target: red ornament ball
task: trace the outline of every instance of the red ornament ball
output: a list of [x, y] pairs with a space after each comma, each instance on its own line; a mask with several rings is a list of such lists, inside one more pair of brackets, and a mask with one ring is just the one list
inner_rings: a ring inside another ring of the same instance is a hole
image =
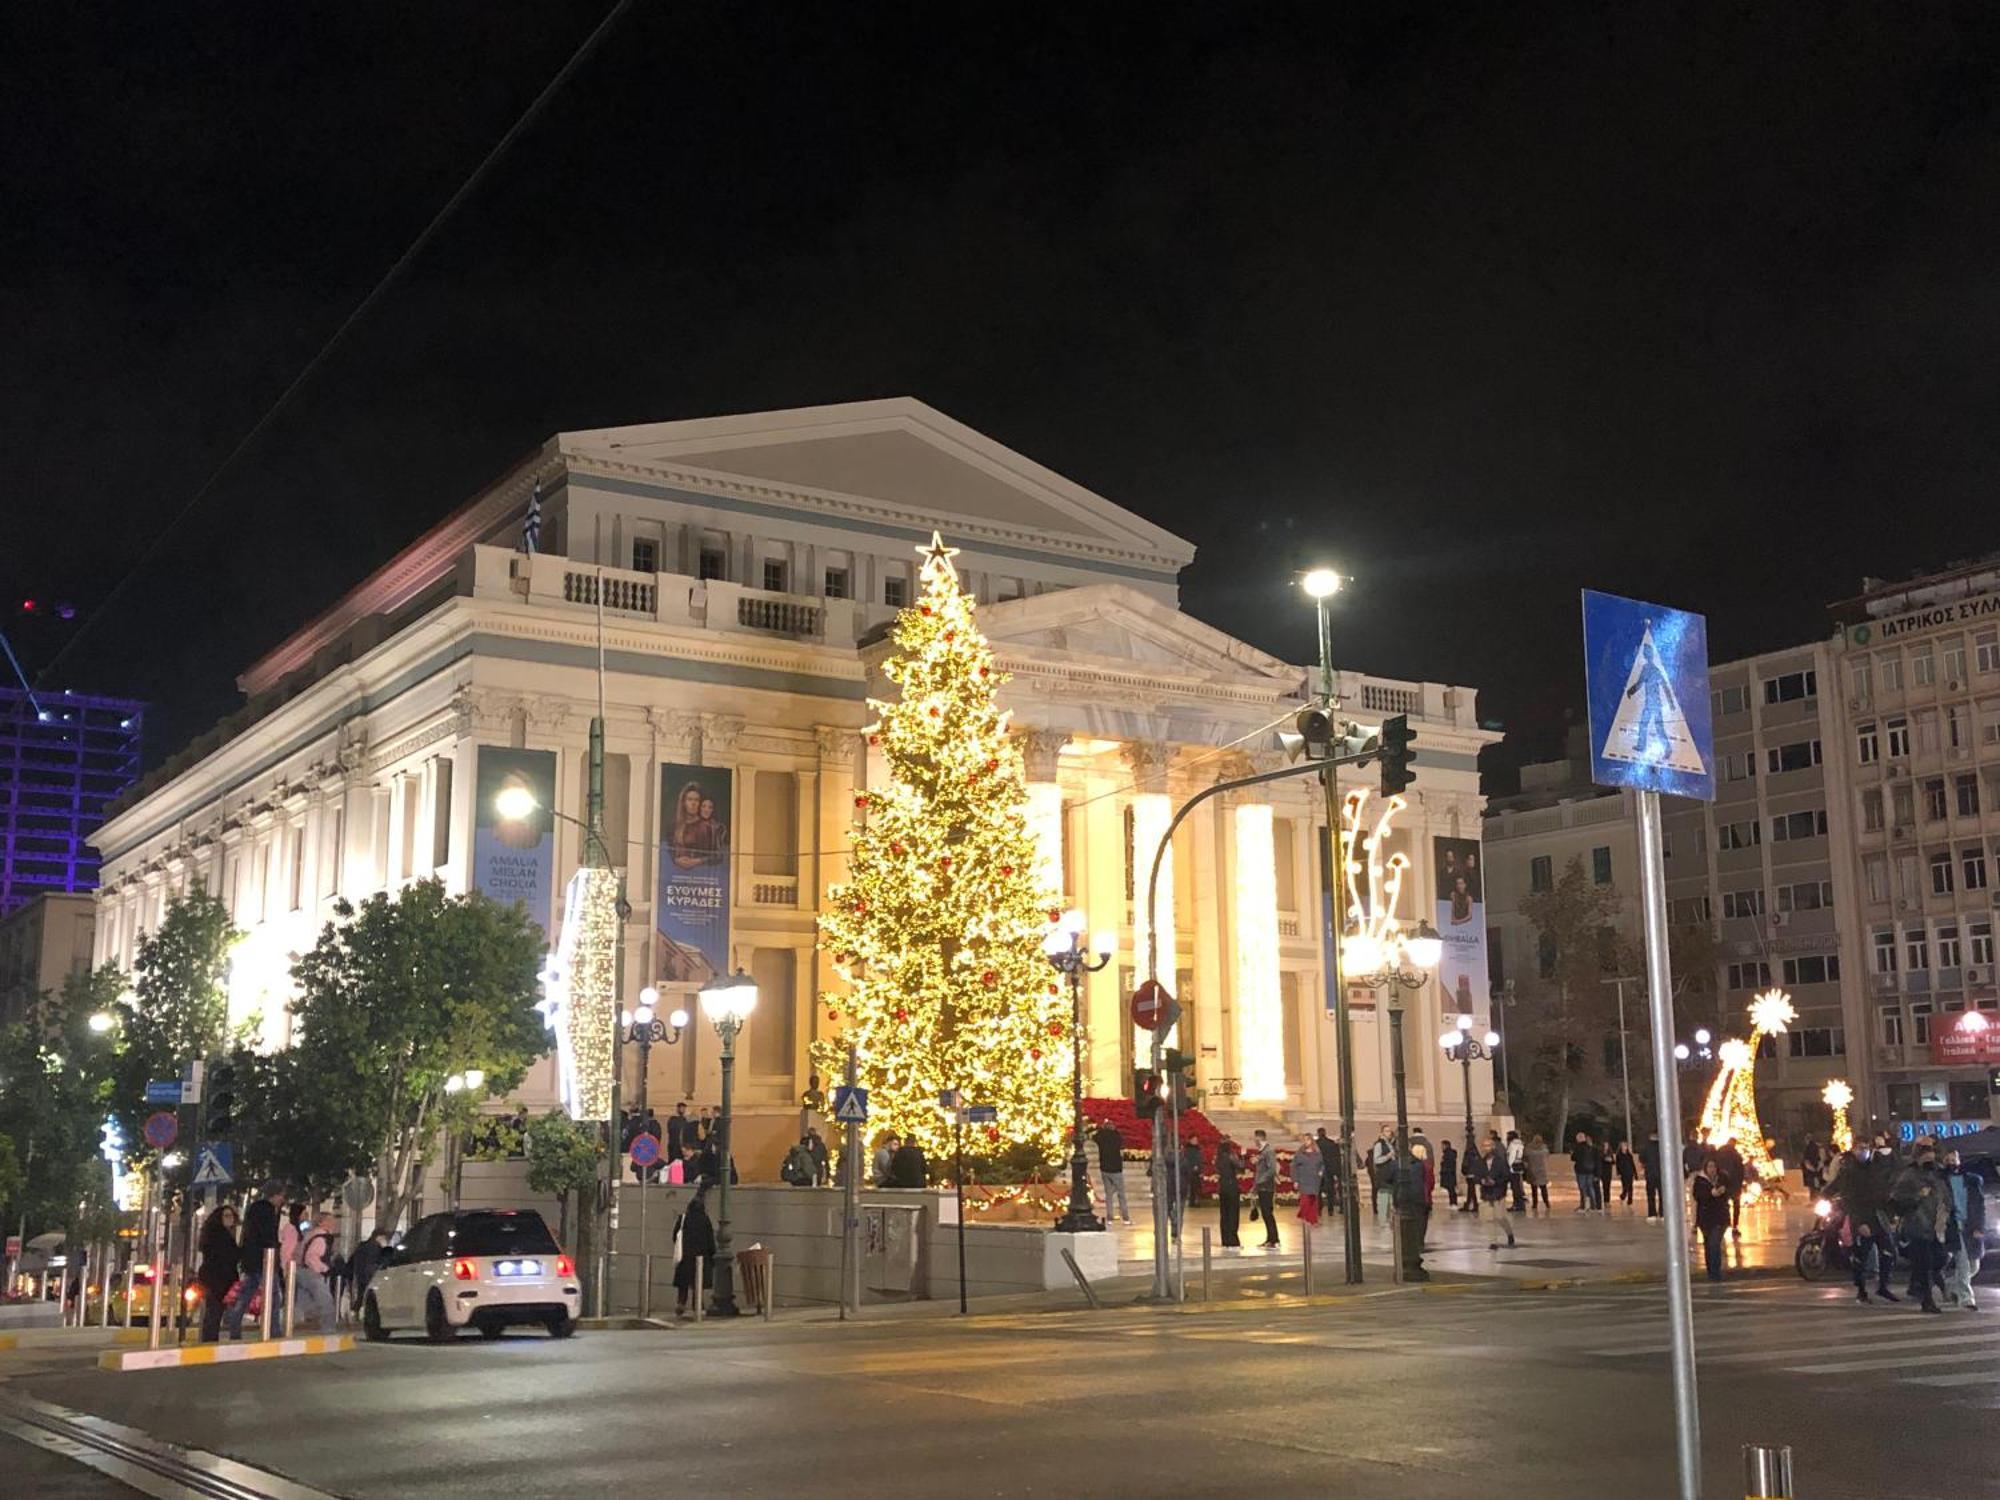
[[1053, 924], [1060, 922], [1062, 915], [1060, 909], [1050, 909], [1047, 914], [1049, 922]]
[[1003, 877], [1010, 877], [1014, 871], [1014, 867], [1010, 864], [1005, 864], [1000, 867], [999, 873]]
[[982, 973], [982, 982], [988, 987], [993, 987], [997, 985], [998, 978], [997, 971], [989, 969]]
[[997, 1127], [989, 1125], [986, 1129], [986, 1135], [989, 1140], [998, 1140], [1001, 1135]]
[[1052, 982], [1048, 986], [1048, 992], [1051, 996], [1060, 994], [1059, 984]]
[[880, 746], [880, 735], [871, 734], [868, 738], [868, 742], [870, 746]]
[[978, 669], [978, 676], [983, 679], [989, 677], [989, 669], [983, 666]]
[[837, 1009], [829, 1008], [827, 1014], [829, 1020], [836, 1020], [840, 1017]]
[[900, 856], [906, 853], [906, 846], [900, 842], [896, 842], [891, 844], [891, 852], [895, 855]]
[[899, 1021], [906, 1021], [908, 1018], [908, 1013], [906, 1009], [902, 1008], [898, 1008], [895, 1012], [895, 1018]]
[[951, 868], [952, 862], [950, 856], [944, 856], [939, 859], [938, 866], [941, 871], [947, 871]]
[[929, 708], [928, 712], [930, 717], [935, 718], [941, 717], [941, 710], [934, 705]]
[[1029, 1054], [1032, 1060], [1040, 1061], [1042, 1054], [1039, 1048], [1031, 1048]]
[[933, 612], [928, 604], [920, 606], [920, 614], [925, 617], [930, 617]]
[[858, 809], [865, 809], [868, 805], [868, 798], [866, 794], [861, 794], [854, 797], [854, 806]]
[[986, 764], [986, 770], [990, 773], [997, 771], [1000, 763], [997, 758], [990, 759]]
[[1062, 1037], [1064, 1033], [1064, 1028], [1061, 1022], [1055, 1021], [1051, 1021], [1048, 1026], [1049, 1035], [1058, 1039]]
[[955, 630], [947, 630], [944, 634], [943, 639], [948, 643], [955, 640]]

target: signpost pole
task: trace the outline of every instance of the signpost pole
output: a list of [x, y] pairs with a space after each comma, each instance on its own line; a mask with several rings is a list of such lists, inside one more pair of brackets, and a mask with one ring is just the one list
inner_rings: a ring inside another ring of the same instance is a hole
[[965, 1118], [964, 1102], [961, 1095], [955, 1114], [955, 1192], [956, 1196], [959, 1309], [962, 1316], [968, 1312], [964, 1172], [963, 1133]]
[[[841, 1245], [840, 1320], [859, 1317], [858, 1197], [860, 1176], [862, 1169], [860, 1122], [851, 1118], [843, 1121], [843, 1224]], [[858, 1064], [855, 1043], [849, 1042], [847, 1049], [844, 1076], [846, 1087], [851, 1090], [857, 1085]]]

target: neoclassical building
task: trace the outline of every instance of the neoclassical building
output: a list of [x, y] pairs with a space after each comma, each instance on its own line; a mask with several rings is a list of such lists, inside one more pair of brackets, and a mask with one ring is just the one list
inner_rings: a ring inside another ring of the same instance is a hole
[[[1145, 945], [1145, 867], [1177, 803], [1220, 778], [1278, 764], [1274, 732], [1302, 706], [1309, 675], [1181, 612], [1176, 578], [1194, 552], [1183, 540], [912, 399], [560, 433], [244, 671], [245, 707], [139, 785], [102, 827], [97, 961], [127, 963], [172, 896], [198, 878], [225, 898], [246, 935], [231, 976], [231, 1017], [261, 1016], [266, 1046], [286, 1043], [290, 960], [310, 945], [333, 903], [428, 877], [521, 899], [554, 932], [568, 875], [581, 859], [589, 722], [604, 694], [608, 851], [628, 881], [627, 989], [656, 982], [672, 1003], [725, 963], [753, 973], [761, 998], [738, 1048], [746, 1166], [795, 1129], [809, 1042], [832, 1025], [818, 999], [835, 981], [814, 940], [817, 902], [843, 873], [857, 794], [878, 777], [863, 736], [893, 614], [915, 594], [919, 546], [941, 531], [1011, 680], [1002, 691], [1025, 749], [1030, 813], [1059, 899], [1120, 934], [1120, 957], [1087, 984], [1089, 1089], [1124, 1092], [1135, 1047], [1123, 1006]], [[1324, 824], [1315, 782], [1306, 777], [1212, 799], [1176, 834], [1159, 904], [1162, 964], [1185, 1008], [1181, 1039], [1209, 1105], [1313, 1124], [1337, 1112], [1335, 1031], [1327, 1012], [1317, 851]], [[1473, 689], [1340, 672], [1345, 709], [1366, 720], [1407, 712], [1418, 726], [1417, 780], [1395, 842], [1413, 861], [1400, 915], [1455, 923], [1456, 975], [1408, 1000], [1412, 1116], [1436, 1129], [1462, 1118], [1461, 1071], [1438, 1053], [1441, 1019], [1467, 1007], [1488, 1024], [1478, 872], [1480, 730]], [[698, 1020], [677, 1043], [651, 1049], [644, 1087], [656, 1108], [717, 1097], [717, 1040]], [[1356, 1081], [1362, 1134], [1391, 1108], [1387, 1024], [1373, 992], [1356, 988]], [[526, 781], [559, 816], [528, 831], [495, 825], [491, 801], [509, 780]], [[521, 1091], [531, 1107], [553, 1101], [553, 1067], [540, 1068]], [[1490, 1111], [1490, 1077], [1473, 1070], [1474, 1114]], [[627, 1098], [641, 1086], [637, 1049], [625, 1049]], [[531, 503], [541, 518], [537, 551], [521, 546]]]

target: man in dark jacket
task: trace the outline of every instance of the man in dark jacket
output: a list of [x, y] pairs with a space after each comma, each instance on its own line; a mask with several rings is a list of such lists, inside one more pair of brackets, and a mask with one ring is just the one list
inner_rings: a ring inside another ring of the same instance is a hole
[[240, 1276], [235, 1303], [229, 1309], [226, 1322], [228, 1338], [240, 1341], [244, 1315], [260, 1289], [271, 1306], [272, 1327], [281, 1327], [282, 1275], [274, 1273], [270, 1287], [264, 1285], [265, 1251], [278, 1252], [280, 1245], [279, 1215], [288, 1198], [284, 1186], [274, 1181], [266, 1184], [262, 1196], [252, 1203], [245, 1214], [240, 1246]]
[[1107, 1221], [1112, 1214], [1115, 1200], [1118, 1217], [1125, 1223], [1131, 1222], [1124, 1180], [1123, 1137], [1115, 1126], [1106, 1119], [1093, 1133], [1091, 1139], [1096, 1149], [1105, 1216]]
[[1456, 1209], [1458, 1205], [1458, 1152], [1448, 1137], [1442, 1147], [1439, 1173], [1444, 1182], [1451, 1208]]
[[1746, 1164], [1732, 1139], [1724, 1143], [1714, 1154], [1725, 1193], [1728, 1197], [1731, 1235], [1740, 1238], [1740, 1206], [1747, 1175]]
[[1911, 1292], [1919, 1297], [1922, 1313], [1942, 1313], [1933, 1293], [1942, 1280], [1943, 1255], [1950, 1214], [1949, 1186], [1937, 1165], [1935, 1145], [1927, 1139], [1917, 1142], [1914, 1162], [1899, 1174], [1892, 1189], [1892, 1203], [1900, 1214], [1901, 1232], [1911, 1258]]
[[1639, 1153], [1639, 1162], [1646, 1193], [1646, 1220], [1651, 1221], [1663, 1216], [1663, 1191], [1661, 1181], [1661, 1148], [1657, 1133], [1651, 1133]]
[[1722, 1176], [1719, 1155], [1710, 1157], [1693, 1179], [1692, 1187], [1696, 1228], [1702, 1240], [1707, 1279], [1717, 1282], [1723, 1279], [1725, 1234], [1731, 1224], [1727, 1185]]
[[665, 1160], [672, 1162], [682, 1159], [682, 1146], [688, 1137], [689, 1123], [686, 1113], [687, 1104], [683, 1101], [676, 1105], [675, 1113], [666, 1121], [666, 1138], [667, 1152]]
[[927, 1185], [928, 1167], [925, 1152], [912, 1140], [905, 1142], [897, 1148], [892, 1157], [886, 1186], [894, 1188], [922, 1188]]
[[1951, 1222], [1946, 1245], [1952, 1256], [1947, 1282], [1951, 1304], [1966, 1310], [1977, 1309], [1972, 1280], [1978, 1273], [1985, 1243], [1985, 1207], [1983, 1182], [1978, 1171], [1965, 1169], [1959, 1151], [1952, 1149], [1945, 1152], [1944, 1167], [1951, 1196]]
[[1314, 1142], [1326, 1167], [1321, 1184], [1322, 1212], [1331, 1214], [1340, 1207], [1341, 1175], [1333, 1169], [1341, 1160], [1338, 1141], [1329, 1135], [1323, 1125], [1316, 1130]]
[[1870, 1160], [1873, 1147], [1859, 1142], [1854, 1150], [1842, 1154], [1825, 1191], [1839, 1203], [1848, 1220], [1851, 1239], [1851, 1264], [1858, 1301], [1869, 1302], [1868, 1285], [1871, 1274], [1876, 1278], [1878, 1296], [1892, 1302], [1898, 1300], [1888, 1286], [1896, 1255], [1895, 1242], [1885, 1223], [1886, 1188], [1879, 1162]]
[[350, 1297], [352, 1305], [357, 1312], [361, 1309], [365, 1291], [374, 1274], [380, 1269], [388, 1249], [389, 1229], [379, 1223], [368, 1237], [358, 1246], [350, 1263], [351, 1275]]

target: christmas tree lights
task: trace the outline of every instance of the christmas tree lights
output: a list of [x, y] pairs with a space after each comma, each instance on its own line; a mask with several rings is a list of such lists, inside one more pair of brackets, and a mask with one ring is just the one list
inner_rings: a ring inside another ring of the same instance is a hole
[[1718, 1148], [1733, 1141], [1751, 1176], [1750, 1180], [1768, 1191], [1783, 1181], [1783, 1166], [1770, 1156], [1756, 1106], [1754, 1083], [1756, 1044], [1763, 1036], [1783, 1033], [1798, 1016], [1787, 994], [1775, 989], [1756, 995], [1749, 1008], [1754, 1040], [1728, 1039], [1717, 1049], [1721, 1066], [1705, 1100], [1700, 1121], [1701, 1138], [1707, 1145]]
[[848, 1041], [857, 1045], [859, 1083], [870, 1091], [870, 1129], [894, 1131], [940, 1161], [952, 1145], [952, 1118], [938, 1103], [942, 1092], [957, 1089], [967, 1104], [992, 1105], [998, 1117], [967, 1150], [988, 1157], [1022, 1146], [1046, 1162], [1060, 1157], [1070, 1114], [1071, 1013], [1041, 944], [1061, 912], [1043, 886], [1043, 859], [1028, 824], [1022, 761], [994, 695], [1004, 681], [940, 537], [935, 536], [923, 555], [921, 596], [896, 621], [884, 675], [901, 691], [895, 702], [871, 702], [880, 719], [867, 733], [887, 764], [888, 782], [857, 795], [849, 880], [830, 889], [820, 923], [820, 944], [849, 990], [821, 997], [843, 1034], [814, 1043], [813, 1064], [825, 1077], [842, 1075]]
[[1832, 1110], [1833, 1120], [1830, 1141], [1835, 1151], [1844, 1152], [1851, 1150], [1853, 1139], [1848, 1113], [1854, 1097], [1853, 1089], [1845, 1080], [1836, 1079], [1829, 1082], [1822, 1092], [1822, 1100]]

